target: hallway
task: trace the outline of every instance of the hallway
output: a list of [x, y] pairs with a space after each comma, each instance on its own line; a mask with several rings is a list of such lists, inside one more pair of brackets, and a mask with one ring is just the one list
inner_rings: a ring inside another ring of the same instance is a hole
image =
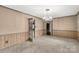
[[57, 51], [57, 53], [61, 52], [59, 53], [67, 53], [68, 52], [73, 53], [71, 52], [76, 53], [74, 52], [78, 53], [79, 51], [79, 42], [78, 41], [74, 39], [65, 38], [57, 37], [47, 36], [43, 36], [39, 38], [35, 38], [33, 42], [23, 42], [25, 43], [15, 45], [11, 47], [0, 50], [0, 52], [5, 53], [53, 53], [51, 52], [56, 53]]
[[[67, 6], [63, 5], [64, 6], [54, 5], [47, 6], [41, 5], [43, 6], [37, 5], [11, 5], [8, 5], [4, 6], [0, 6], [0, 52], [5, 53], [5, 52], [8, 53], [54, 53], [61, 52], [59, 53], [74, 52], [72, 53], [77, 52], [78, 54], [79, 50], [79, 14], [78, 10], [79, 12], [79, 7], [78, 5], [70, 6], [71, 5]], [[34, 42], [29, 42], [29, 41], [33, 41]], [[34, 38], [36, 39], [33, 39]]]
[[79, 59], [79, 27], [79, 0], [71, 0], [73, 1], [67, 0], [9, 0], [2, 0], [0, 3], [1, 3], [0, 8], [0, 55], [1, 53], [0, 58], [3, 59]]

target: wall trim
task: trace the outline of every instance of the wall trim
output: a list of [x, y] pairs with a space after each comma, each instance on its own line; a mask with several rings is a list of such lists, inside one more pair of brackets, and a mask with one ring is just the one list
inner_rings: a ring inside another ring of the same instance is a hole
[[42, 18], [32, 15], [31, 15], [27, 13], [26, 13], [13, 9], [6, 6], [0, 5], [0, 7], [1, 7], [11, 10], [21, 13], [27, 15], [37, 18], [42, 19]]

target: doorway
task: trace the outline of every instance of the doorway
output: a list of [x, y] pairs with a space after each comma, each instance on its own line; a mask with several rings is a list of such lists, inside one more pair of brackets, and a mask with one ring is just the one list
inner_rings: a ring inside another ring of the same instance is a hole
[[50, 23], [46, 23], [46, 33], [47, 35], [51, 35], [50, 30]]
[[29, 25], [29, 41], [30, 39], [32, 42], [35, 37], [35, 19], [31, 18], [28, 19], [29, 23], [28, 21]]

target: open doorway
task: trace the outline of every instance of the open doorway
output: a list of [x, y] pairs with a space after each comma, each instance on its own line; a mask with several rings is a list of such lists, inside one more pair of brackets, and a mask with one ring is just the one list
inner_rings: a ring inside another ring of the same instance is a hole
[[28, 19], [29, 23], [28, 21], [29, 25], [29, 39], [27, 40], [33, 41], [33, 40], [35, 37], [35, 19], [31, 18]]
[[47, 35], [51, 35], [50, 30], [50, 23], [46, 23], [46, 33]]

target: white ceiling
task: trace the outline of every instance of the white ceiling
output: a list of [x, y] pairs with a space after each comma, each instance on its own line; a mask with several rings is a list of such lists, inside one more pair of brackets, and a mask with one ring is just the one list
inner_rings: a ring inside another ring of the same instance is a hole
[[54, 17], [52, 18], [60, 17], [73, 15], [77, 14], [78, 11], [79, 13], [79, 5], [5, 5], [8, 7], [22, 12], [27, 13], [34, 16], [41, 17], [41, 19], [44, 15], [45, 11], [45, 9], [50, 9], [50, 16]]

